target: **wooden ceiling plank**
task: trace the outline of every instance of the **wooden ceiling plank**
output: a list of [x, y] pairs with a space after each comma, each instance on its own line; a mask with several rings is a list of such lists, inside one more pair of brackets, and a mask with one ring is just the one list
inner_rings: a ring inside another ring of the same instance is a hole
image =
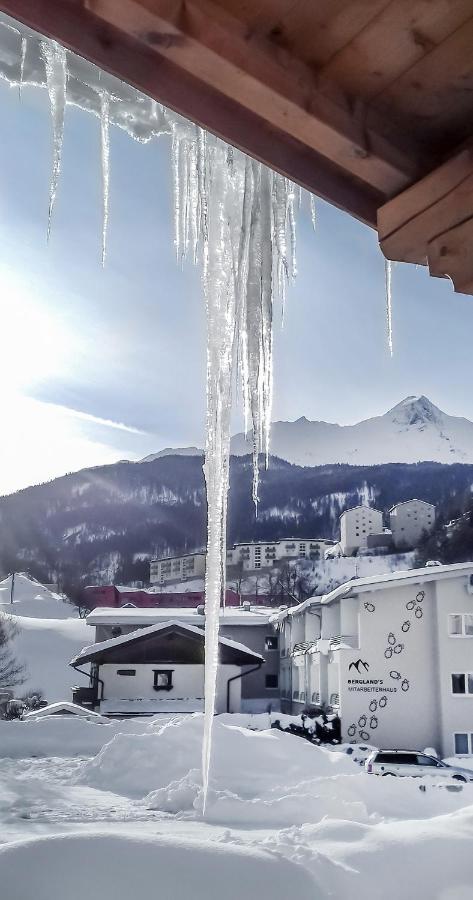
[[178, 5], [167, 0], [123, 0], [118, 6], [114, 0], [86, 0], [86, 5], [95, 15], [151, 48], [209, 86], [217, 86], [220, 92], [235, 99], [256, 114], [331, 160], [348, 172], [389, 197], [414, 180], [418, 169], [412, 146], [407, 153], [402, 151], [355, 116], [350, 110], [317, 91], [312, 74], [308, 68], [282, 50], [275, 56], [273, 48], [260, 40], [249, 37], [241, 24], [210, 0], [189, 0]]
[[467, 21], [473, 18], [473, 0], [437, 0], [436, 4], [428, 0], [397, 0], [380, 11], [346, 47], [338, 53], [322, 71], [322, 77], [348, 86], [351, 91], [367, 100], [378, 95], [418, 61], [428, 54]]
[[395, 108], [411, 118], [418, 117], [427, 123], [429, 119], [434, 121], [436, 117], [441, 117], [438, 124], [441, 129], [446, 126], [450, 118], [456, 115], [458, 110], [473, 108], [473, 19], [472, 17], [439, 45], [434, 47], [404, 73], [388, 88], [377, 97], [377, 105], [384, 110]]
[[298, 7], [289, 14], [282, 18], [279, 24], [280, 41], [286, 45], [291, 52], [309, 64], [316, 71], [328, 63], [339, 50], [345, 46], [376, 16], [379, 11], [388, 6], [391, 0], [319, 0], [315, 3], [311, 0], [300, 0]]
[[378, 229], [381, 248], [388, 259], [424, 264], [428, 253], [428, 243], [444, 232], [473, 216], [473, 148], [464, 148], [461, 153], [406, 191], [402, 193], [378, 210]]
[[283, 130], [275, 128], [232, 98], [225, 97], [212, 86], [206, 85], [153, 50], [96, 17], [84, 3], [71, 0], [0, 0], [0, 9], [37, 31], [57, 41], [100, 67], [218, 135], [341, 209], [347, 210], [360, 220], [372, 226], [376, 225], [376, 211], [383, 199], [380, 192], [361, 182]]

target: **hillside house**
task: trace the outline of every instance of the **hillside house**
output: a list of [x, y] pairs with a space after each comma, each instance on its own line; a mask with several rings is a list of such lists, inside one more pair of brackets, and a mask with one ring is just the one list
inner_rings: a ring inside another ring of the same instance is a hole
[[390, 511], [390, 527], [394, 544], [397, 549], [408, 549], [417, 547], [423, 535], [431, 532], [435, 523], [436, 507], [432, 504], [416, 498], [393, 505]]
[[[71, 666], [78, 669], [90, 663], [90, 687], [76, 689], [74, 699], [103, 715], [121, 717], [165, 713], [202, 711], [204, 706], [204, 678], [205, 634], [202, 628], [180, 621], [167, 621], [138, 629], [86, 647], [70, 661]], [[264, 666], [264, 658], [249, 648], [228, 638], [219, 637], [219, 666], [217, 682], [216, 713], [241, 711], [241, 684], [244, 677]]]
[[361, 550], [367, 549], [367, 540], [369, 535], [378, 534], [383, 533], [383, 516], [381, 511], [364, 505], [360, 505], [346, 510], [340, 515], [340, 544], [342, 552], [344, 556], [351, 556]]

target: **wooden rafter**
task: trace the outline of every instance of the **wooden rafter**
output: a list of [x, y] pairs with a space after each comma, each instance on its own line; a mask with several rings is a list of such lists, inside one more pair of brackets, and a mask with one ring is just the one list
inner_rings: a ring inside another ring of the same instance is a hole
[[473, 292], [473, 279], [467, 249], [473, 215], [473, 174], [470, 148], [460, 149], [473, 132], [473, 0], [250, 0], [0, 0], [0, 9], [193, 120], [322, 197], [379, 230], [381, 247], [388, 258], [429, 264], [432, 274], [449, 274], [458, 290]]

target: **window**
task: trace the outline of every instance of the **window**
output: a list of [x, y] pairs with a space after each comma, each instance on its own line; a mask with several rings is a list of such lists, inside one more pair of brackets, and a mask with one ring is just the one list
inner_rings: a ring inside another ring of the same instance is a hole
[[299, 692], [296, 690], [294, 690], [293, 693], [293, 698], [294, 700], [298, 700], [299, 698]]
[[318, 692], [313, 692], [312, 695], [312, 702], [318, 704], [320, 703], [320, 693]]
[[448, 616], [448, 632], [450, 636], [456, 636], [473, 637], [473, 614], [452, 614]]
[[452, 693], [462, 695], [468, 694], [473, 696], [473, 673], [452, 673], [451, 677], [452, 687]]
[[340, 699], [339, 697], [339, 693], [334, 693], [330, 695], [330, 705], [333, 706], [339, 706]]
[[278, 675], [276, 674], [267, 674], [265, 677], [265, 687], [268, 689], [273, 689], [278, 687]]
[[448, 615], [448, 623], [449, 635], [453, 636], [462, 634], [462, 629], [463, 615]]
[[278, 650], [278, 636], [274, 635], [268, 635], [265, 639], [265, 650]]
[[473, 753], [473, 733], [454, 733], [454, 751], [456, 755], [470, 754]]
[[122, 676], [135, 676], [136, 674], [136, 670], [134, 669], [118, 669], [117, 671], [117, 675]]
[[417, 761], [418, 765], [436, 767], [440, 767], [438, 761], [430, 757], [422, 755], [417, 755]]
[[154, 674], [154, 680], [153, 684], [154, 690], [158, 691], [163, 690], [171, 690], [173, 686], [172, 681], [173, 670], [153, 670]]

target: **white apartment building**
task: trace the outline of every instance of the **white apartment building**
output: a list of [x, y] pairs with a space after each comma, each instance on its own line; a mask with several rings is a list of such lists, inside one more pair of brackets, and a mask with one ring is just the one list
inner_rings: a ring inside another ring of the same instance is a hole
[[196, 578], [202, 578], [205, 576], [206, 554], [202, 552], [173, 557], [166, 557], [158, 559], [152, 559], [150, 563], [150, 583], [162, 585], [173, 582], [179, 582]]
[[269, 568], [282, 561], [292, 559], [323, 559], [327, 549], [335, 544], [332, 540], [318, 539], [286, 538], [273, 542], [235, 543], [232, 548], [228, 549], [226, 557], [227, 566], [235, 566], [242, 563], [244, 570], [252, 571], [260, 569]]
[[380, 747], [421, 749], [433, 745], [442, 756], [473, 753], [473, 563], [428, 567], [349, 581], [324, 597], [310, 599], [292, 609], [280, 611], [272, 619], [280, 638], [280, 683], [282, 708], [284, 712], [299, 713], [308, 705], [331, 707], [340, 714], [342, 741], [370, 743]]
[[390, 528], [392, 532], [393, 541], [396, 548], [415, 548], [419, 543], [422, 536], [425, 532], [429, 533], [434, 528], [436, 509], [434, 505], [418, 499], [411, 499], [394, 505], [390, 511]]
[[350, 556], [362, 549], [367, 549], [367, 535], [378, 534], [383, 531], [383, 519], [382, 512], [376, 509], [361, 505], [344, 511], [340, 517], [340, 545], [344, 556]]

